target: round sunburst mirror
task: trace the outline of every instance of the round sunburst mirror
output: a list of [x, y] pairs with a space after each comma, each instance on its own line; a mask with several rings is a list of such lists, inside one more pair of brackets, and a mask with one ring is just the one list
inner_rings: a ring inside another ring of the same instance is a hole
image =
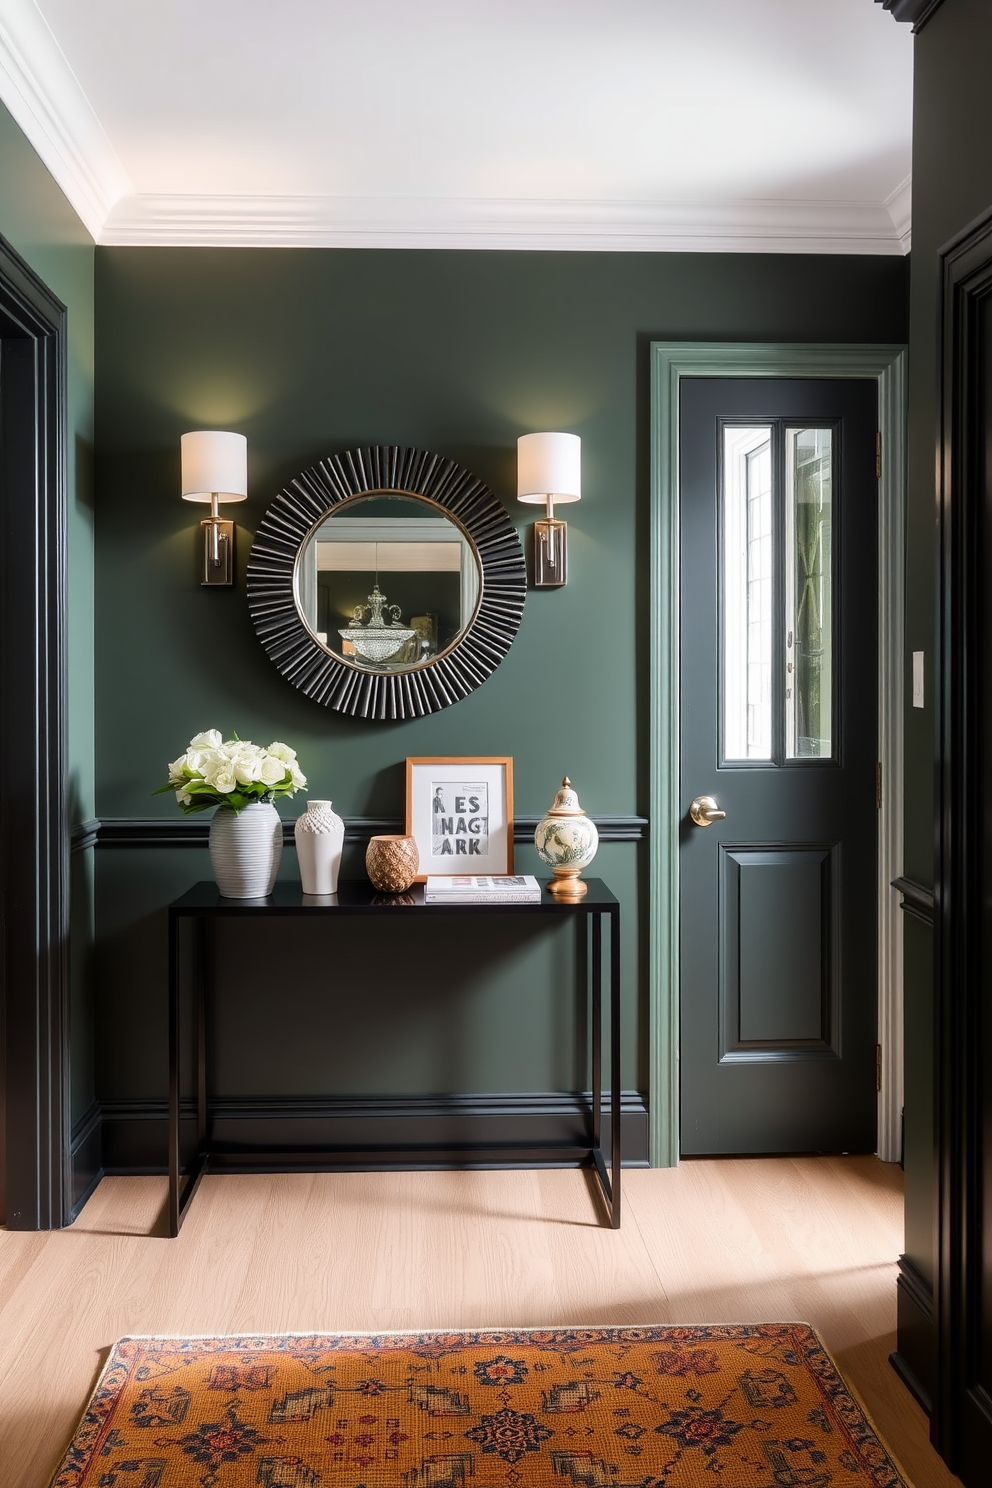
[[505, 656], [519, 626], [527, 589], [522, 546], [503, 507], [481, 481], [453, 461], [422, 450], [375, 445], [333, 456], [297, 476], [272, 502], [255, 536], [248, 567], [249, 610], [262, 644], [282, 674], [316, 702], [359, 718], [399, 719], [424, 715], [460, 700], [486, 679]]

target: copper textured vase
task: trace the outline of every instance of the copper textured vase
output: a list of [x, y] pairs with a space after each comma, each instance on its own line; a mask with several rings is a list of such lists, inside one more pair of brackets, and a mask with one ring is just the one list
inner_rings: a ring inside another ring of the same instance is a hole
[[366, 855], [366, 866], [369, 878], [376, 889], [386, 893], [399, 893], [408, 889], [415, 880], [419, 870], [419, 852], [414, 837], [401, 835], [380, 835], [371, 838]]

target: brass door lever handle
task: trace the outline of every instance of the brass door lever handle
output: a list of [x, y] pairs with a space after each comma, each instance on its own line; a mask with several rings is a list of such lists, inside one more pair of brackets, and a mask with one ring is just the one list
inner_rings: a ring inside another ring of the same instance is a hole
[[693, 822], [700, 827], [706, 827], [718, 820], [726, 819], [726, 812], [720, 809], [715, 798], [709, 795], [701, 795], [694, 799], [689, 808], [689, 814]]

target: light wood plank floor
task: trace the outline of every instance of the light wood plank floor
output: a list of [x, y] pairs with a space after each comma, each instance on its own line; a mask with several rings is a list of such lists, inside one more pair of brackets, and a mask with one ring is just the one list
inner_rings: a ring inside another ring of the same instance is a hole
[[72, 1229], [44, 1235], [0, 1232], [0, 1483], [5, 1488], [44, 1488], [113, 1340], [121, 1335], [688, 1322], [808, 1320], [816, 1327], [916, 1488], [954, 1488], [958, 1483], [928, 1446], [926, 1420], [886, 1361], [895, 1341], [895, 1260], [902, 1247], [901, 1174], [872, 1158], [692, 1160], [673, 1170], [625, 1172], [625, 1217], [619, 1234], [600, 1227], [590, 1175], [571, 1170], [495, 1172], [221, 1176], [205, 1178], [178, 1240], [162, 1239], [163, 1179], [105, 1179]]

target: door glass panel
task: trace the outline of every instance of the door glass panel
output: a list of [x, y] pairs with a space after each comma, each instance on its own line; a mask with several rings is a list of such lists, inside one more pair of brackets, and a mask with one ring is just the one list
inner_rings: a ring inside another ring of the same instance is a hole
[[833, 434], [831, 429], [787, 429], [785, 458], [786, 646], [785, 706], [786, 710], [786, 758], [830, 758], [833, 753], [832, 720], [833, 669], [832, 585], [833, 575], [832, 516]]
[[772, 758], [773, 607], [774, 571], [771, 429], [770, 425], [746, 427], [724, 426], [722, 595], [723, 629], [723, 757], [728, 761]]

